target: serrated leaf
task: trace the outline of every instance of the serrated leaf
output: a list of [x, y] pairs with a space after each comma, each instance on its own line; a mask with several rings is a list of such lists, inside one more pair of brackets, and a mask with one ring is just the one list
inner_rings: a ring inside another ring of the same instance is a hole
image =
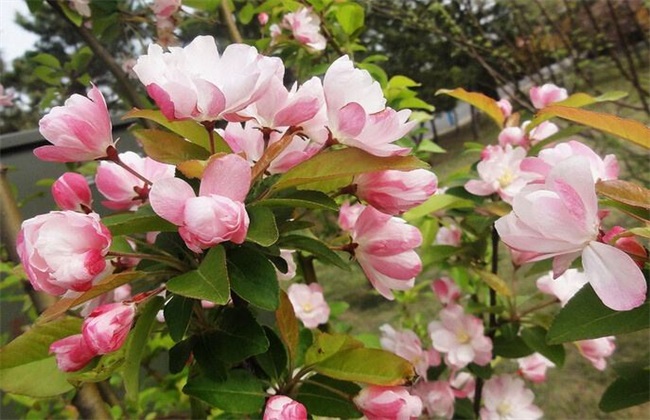
[[413, 365], [404, 359], [388, 351], [378, 349], [354, 348], [339, 352], [313, 366], [314, 370], [326, 376], [336, 379], [358, 382], [374, 385], [394, 386], [404, 384], [416, 375]]
[[436, 95], [443, 94], [456, 98], [468, 103], [487, 114], [497, 125], [500, 128], [504, 128], [505, 118], [501, 110], [498, 106], [495, 100], [481, 93], [473, 92], [469, 92], [461, 88], [457, 88], [452, 90], [446, 89], [441, 89], [436, 92]]
[[250, 220], [249, 227], [247, 233], [246, 240], [255, 243], [264, 247], [268, 247], [276, 243], [279, 237], [279, 234], [274, 214], [270, 209], [259, 205], [254, 206], [249, 206], [246, 210]]
[[349, 264], [342, 259], [337, 253], [333, 251], [325, 244], [317, 239], [305, 236], [297, 235], [288, 235], [281, 238], [278, 242], [279, 246], [284, 249], [294, 249], [308, 252], [315, 256], [322, 261], [336, 266], [345, 270], [349, 270]]
[[136, 212], [122, 213], [102, 218], [102, 222], [111, 232], [113, 236], [125, 235], [138, 233], [159, 232], [173, 232], [177, 231], [178, 227], [163, 219], [154, 212], [150, 205], [143, 205]]
[[565, 348], [561, 345], [551, 345], [546, 342], [547, 331], [544, 328], [537, 326], [529, 328], [524, 328], [521, 332], [521, 336], [528, 346], [548, 359], [556, 365], [561, 368], [564, 364], [565, 358]]
[[159, 162], [169, 164], [176, 165], [189, 160], [204, 160], [209, 158], [210, 152], [203, 147], [188, 141], [181, 137], [173, 133], [166, 131], [155, 129], [137, 129], [131, 131], [142, 146], [146, 154], [151, 158]]
[[221, 244], [210, 249], [197, 270], [194, 270], [173, 278], [168, 281], [166, 286], [168, 290], [179, 295], [197, 299], [207, 300], [219, 304], [226, 304], [230, 297], [229, 288], [230, 290], [228, 272], [226, 266], [225, 250]]
[[227, 380], [222, 382], [215, 382], [204, 376], [190, 377], [183, 389], [184, 393], [197, 398], [228, 413], [247, 414], [252, 414], [259, 413], [262, 409], [265, 401], [266, 395], [264, 391], [264, 384], [250, 373], [243, 370], [232, 370]]
[[650, 382], [648, 379], [650, 375], [650, 370], [643, 369], [630, 376], [617, 378], [606, 390], [599, 403], [599, 408], [605, 412], [611, 412], [645, 403], [650, 401]]
[[228, 272], [230, 279], [232, 290], [240, 297], [253, 305], [262, 309], [270, 310], [274, 310], [278, 308], [279, 290], [279, 286], [274, 267], [270, 261], [262, 254], [252, 249], [246, 248], [239, 248], [228, 251]]

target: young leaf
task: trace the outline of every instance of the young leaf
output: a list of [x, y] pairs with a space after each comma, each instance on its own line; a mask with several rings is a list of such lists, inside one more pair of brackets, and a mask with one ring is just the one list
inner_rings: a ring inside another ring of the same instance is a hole
[[323, 361], [342, 351], [358, 348], [363, 348], [363, 343], [348, 335], [340, 334], [319, 333], [316, 338], [311, 347], [307, 349], [305, 356], [305, 363], [308, 365], [315, 364]]
[[168, 290], [179, 295], [197, 299], [207, 300], [219, 304], [224, 304], [230, 299], [228, 273], [226, 267], [225, 251], [223, 246], [219, 245], [210, 249], [198, 269], [183, 274], [173, 278], [168, 281], [166, 286]]
[[246, 239], [251, 242], [255, 243], [264, 247], [268, 247], [272, 245], [278, 240], [279, 234], [274, 214], [270, 209], [262, 206], [259, 204], [255, 206], [249, 206], [247, 209], [250, 221]]
[[364, 10], [361, 5], [354, 3], [342, 3], [336, 8], [335, 13], [336, 18], [344, 32], [348, 35], [352, 35], [353, 34], [364, 25]]
[[262, 410], [265, 400], [264, 384], [250, 373], [243, 370], [232, 370], [227, 380], [222, 382], [215, 382], [204, 376], [190, 377], [183, 389], [184, 393], [197, 398], [213, 406], [230, 413], [245, 414], [254, 414], [258, 413]]
[[[321, 375], [316, 375], [304, 381], [299, 390], [296, 400], [304, 405], [308, 413], [318, 416], [341, 418], [357, 418], [362, 415], [357, 409], [351, 398], [358, 394], [361, 389], [358, 385], [352, 382], [341, 381]], [[348, 395], [350, 398], [344, 398], [341, 394]]]
[[632, 375], [618, 378], [607, 388], [599, 403], [599, 408], [605, 412], [611, 412], [622, 409], [646, 403], [650, 400], [650, 382], [648, 378], [650, 374], [650, 370], [644, 369], [636, 372]]
[[404, 384], [415, 376], [413, 365], [404, 359], [388, 351], [376, 349], [354, 348], [339, 352], [328, 358], [314, 365], [314, 370], [326, 376], [336, 379], [358, 382], [375, 385], [391, 386]]
[[544, 328], [537, 326], [536, 327], [526, 328], [521, 331], [521, 336], [524, 342], [533, 350], [541, 354], [559, 367], [563, 366], [565, 359], [565, 350], [563, 346], [559, 344], [557, 345], [549, 345], [546, 340], [547, 332]]
[[599, 194], [611, 199], [631, 206], [638, 207], [648, 210], [650, 207], [650, 191], [642, 186], [637, 184], [622, 180], [610, 180], [606, 181], [598, 181], [596, 185], [596, 189]]
[[279, 307], [275, 312], [276, 324], [280, 334], [281, 339], [288, 351], [291, 362], [295, 365], [297, 355], [299, 340], [299, 324], [294, 312], [293, 307], [287, 295], [284, 291], [280, 291], [279, 302]]
[[474, 270], [484, 282], [499, 295], [507, 297], [512, 297], [512, 292], [510, 288], [506, 282], [497, 275], [485, 270]]
[[230, 278], [232, 290], [243, 299], [255, 306], [268, 310], [274, 310], [278, 308], [279, 290], [279, 285], [273, 264], [262, 254], [255, 250], [248, 248], [231, 249], [228, 253], [228, 273]]
[[146, 154], [151, 158], [159, 162], [176, 165], [189, 160], [204, 160], [210, 157], [210, 152], [203, 147], [185, 140], [184, 138], [170, 132], [156, 129], [138, 129], [131, 131], [141, 144]]
[[58, 367], [54, 356], [9, 368], [0, 370], [0, 390], [11, 393], [39, 398], [44, 398], [53, 397], [65, 393], [74, 389], [74, 388], [67, 380], [66, 374], [60, 371]]
[[473, 92], [468, 92], [461, 88], [457, 88], [452, 90], [446, 89], [441, 89], [436, 92], [436, 95], [443, 94], [459, 99], [472, 105], [478, 109], [484, 112], [496, 123], [499, 128], [504, 128], [505, 118], [501, 110], [498, 106], [495, 100], [481, 93]]

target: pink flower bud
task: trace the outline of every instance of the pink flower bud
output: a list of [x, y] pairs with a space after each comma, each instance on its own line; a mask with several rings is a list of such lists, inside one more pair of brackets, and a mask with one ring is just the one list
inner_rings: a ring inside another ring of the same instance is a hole
[[461, 291], [457, 284], [450, 278], [444, 276], [440, 278], [433, 281], [431, 286], [433, 291], [444, 306], [457, 302], [461, 295]]
[[354, 402], [367, 418], [369, 420], [383, 420], [387, 419], [404, 420], [415, 419], [421, 415], [423, 407], [421, 399], [417, 396], [410, 394], [407, 388], [395, 386], [393, 387], [370, 386], [365, 388], [354, 398]]
[[562, 101], [568, 98], [567, 90], [559, 87], [553, 84], [545, 84], [540, 87], [535, 86], [530, 89], [529, 94], [534, 107], [538, 109], [541, 109], [553, 103]]
[[508, 144], [514, 147], [521, 146], [527, 148], [529, 145], [529, 140], [525, 133], [523, 129], [519, 127], [506, 127], [499, 133], [498, 138], [499, 145], [504, 147]]
[[64, 372], [73, 372], [81, 369], [91, 361], [97, 354], [90, 348], [81, 334], [77, 334], [56, 341], [50, 345], [49, 352], [55, 354], [58, 368]]
[[458, 226], [454, 224], [450, 224], [449, 226], [444, 226], [440, 227], [436, 235], [435, 243], [439, 245], [445, 245], [449, 246], [458, 247], [461, 245], [461, 241], [462, 233]]
[[575, 342], [575, 344], [578, 348], [582, 356], [592, 363], [595, 368], [602, 371], [606, 369], [607, 363], [606, 358], [610, 357], [614, 352], [616, 348], [615, 337], [612, 336], [608, 337], [603, 337], [595, 339], [586, 340]]
[[266, 25], [268, 23], [269, 17], [268, 13], [262, 12], [263, 13], [259, 13], [257, 16], [258, 23], [262, 26]]
[[303, 284], [292, 284], [288, 290], [288, 296], [294, 309], [297, 318], [300, 319], [307, 328], [316, 328], [318, 325], [327, 323], [329, 318], [330, 310], [329, 306], [324, 298], [322, 287], [318, 283], [313, 283], [309, 285]]
[[313, 13], [311, 8], [302, 7], [295, 12], [288, 13], [283, 17], [282, 26], [292, 31], [293, 37], [299, 42], [316, 51], [324, 50], [326, 46], [326, 38], [320, 32], [321, 21], [317, 14]]
[[367, 207], [359, 203], [350, 205], [348, 202], [345, 202], [340, 209], [338, 221], [340, 227], [344, 230], [348, 231], [352, 231], [360, 214]]
[[355, 177], [352, 184], [356, 184], [356, 195], [378, 210], [388, 214], [395, 215], [400, 214], [422, 203], [435, 193], [437, 188], [437, 178], [434, 173], [423, 169], [419, 169], [407, 172], [390, 170], [361, 174]]
[[88, 183], [84, 176], [80, 174], [72, 172], [66, 172], [56, 180], [52, 186], [51, 190], [54, 200], [60, 209], [86, 213], [91, 209], [92, 203], [92, 194]]
[[263, 416], [263, 420], [307, 420], [307, 410], [302, 404], [284, 395], [275, 395], [267, 400], [265, 411]]
[[614, 241], [614, 238], [626, 231], [622, 226], [615, 226], [603, 235], [602, 240], [605, 243], [612, 245], [625, 252], [632, 257], [640, 268], [643, 268], [644, 262], [648, 257], [648, 252], [644, 246], [633, 236], [622, 236]]
[[154, 3], [150, 6], [157, 18], [168, 18], [172, 16], [180, 8], [181, 4], [181, 0], [154, 0]]
[[466, 398], [473, 399], [476, 385], [476, 381], [473, 375], [467, 372], [458, 372], [450, 374], [450, 378], [449, 382], [455, 397], [458, 398]]
[[132, 325], [135, 315], [136, 309], [134, 304], [114, 303], [100, 306], [95, 309], [84, 322], [82, 329], [83, 336], [90, 348], [98, 354], [104, 354], [113, 352], [119, 349], [125, 342]]
[[512, 113], [512, 106], [510, 102], [506, 99], [502, 99], [498, 101], [497, 100], [497, 105], [501, 111], [504, 117], [504, 119], [509, 117]]

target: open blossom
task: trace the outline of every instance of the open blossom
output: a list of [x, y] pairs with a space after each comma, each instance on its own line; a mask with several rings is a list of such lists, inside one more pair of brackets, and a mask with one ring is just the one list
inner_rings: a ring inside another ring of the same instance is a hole
[[243, 202], [249, 190], [251, 181], [251, 170], [248, 162], [237, 155], [231, 154], [212, 160], [206, 168], [201, 181], [198, 198], [189, 183], [177, 178], [169, 178], [161, 179], [153, 185], [149, 197], [153, 209], [158, 215], [179, 227], [179, 232], [186, 244], [192, 251], [201, 253], [203, 249], [227, 241], [239, 244], [244, 242], [248, 230], [249, 218]]
[[178, 11], [181, 5], [182, 0], [154, 0], [153, 4], [150, 6], [157, 18], [168, 18]]
[[603, 242], [614, 246], [630, 255], [636, 261], [640, 268], [644, 266], [644, 262], [648, 257], [648, 252], [644, 246], [633, 236], [620, 236], [615, 240], [616, 237], [625, 233], [626, 231], [622, 226], [614, 226], [602, 236]]
[[322, 287], [318, 283], [313, 283], [308, 285], [304, 284], [292, 284], [288, 290], [288, 297], [294, 309], [297, 318], [300, 319], [307, 328], [316, 328], [318, 325], [327, 323], [330, 314], [330, 310], [329, 306], [325, 300]]
[[449, 383], [445, 381], [435, 381], [431, 382], [423, 381], [419, 381], [413, 388], [413, 393], [421, 398], [425, 411], [429, 417], [452, 419], [454, 412], [454, 407], [455, 397], [452, 389]]
[[450, 224], [449, 226], [441, 226], [436, 234], [435, 243], [439, 245], [445, 245], [449, 246], [458, 247], [461, 245], [462, 239], [461, 240], [462, 233], [458, 226], [454, 224]]
[[485, 365], [490, 362], [492, 354], [492, 343], [489, 337], [485, 336], [483, 323], [479, 318], [464, 313], [462, 307], [458, 305], [448, 305], [439, 312], [440, 321], [432, 321], [428, 326], [428, 331], [435, 349], [444, 354], [445, 362], [452, 367], [460, 369], [471, 363], [475, 363], [479, 365]]
[[546, 381], [546, 369], [555, 367], [555, 364], [539, 353], [534, 353], [531, 355], [517, 359], [517, 361], [519, 368], [518, 372], [522, 377], [535, 383], [540, 383]]
[[326, 39], [321, 33], [320, 28], [321, 22], [319, 17], [313, 12], [311, 8], [307, 8], [303, 7], [294, 12], [284, 15], [281, 26], [287, 29], [291, 30], [293, 37], [299, 42], [316, 51], [324, 50], [326, 46]]
[[199, 36], [184, 48], [170, 47], [168, 52], [164, 52], [161, 46], [155, 44], [149, 45], [148, 54], [140, 57], [133, 69], [163, 113], [170, 120], [190, 118], [199, 121], [214, 121], [220, 119], [238, 119], [235, 114], [260, 97], [273, 77], [283, 78], [284, 68], [280, 59], [261, 56], [254, 47], [241, 44], [230, 44], [220, 56], [214, 38], [210, 36]]
[[589, 361], [590, 361], [595, 368], [599, 370], [605, 370], [607, 363], [606, 358], [610, 357], [614, 352], [616, 348], [615, 341], [615, 337], [610, 336], [608, 337], [604, 337], [593, 339], [578, 341], [574, 343], [578, 348], [581, 355]]
[[132, 325], [135, 315], [136, 309], [134, 304], [116, 303], [100, 305], [92, 311], [82, 325], [82, 334], [85, 340], [91, 349], [98, 354], [106, 354], [118, 350], [125, 342]]
[[443, 276], [433, 281], [431, 286], [433, 291], [443, 305], [448, 305], [454, 303], [456, 303], [461, 296], [461, 290], [453, 279]]
[[[372, 285], [381, 295], [390, 300], [395, 299], [392, 290], [407, 290], [413, 287], [416, 275], [421, 271], [422, 263], [414, 248], [421, 244], [422, 238], [420, 231], [413, 226], [409, 225], [402, 219], [385, 214], [370, 206], [366, 206], [358, 215], [351, 230], [353, 253]], [[349, 226], [348, 211], [342, 209], [339, 224]]]
[[553, 278], [553, 272], [550, 272], [546, 275], [539, 278], [536, 283], [538, 289], [544, 293], [552, 295], [556, 297], [560, 300], [561, 306], [565, 306], [568, 302], [584, 285], [588, 283], [588, 278], [585, 273], [575, 269], [567, 269], [562, 275], [556, 278]]
[[423, 407], [421, 399], [417, 396], [411, 395], [406, 387], [397, 387], [370, 386], [365, 388], [354, 398], [354, 402], [367, 418], [369, 420], [382, 420], [386, 419], [403, 420], [415, 419], [421, 415]]
[[[133, 210], [143, 204], [147, 197], [149, 187], [140, 179], [115, 163], [108, 161], [102, 161], [99, 165], [95, 179], [97, 189], [108, 199], [101, 203], [113, 210]], [[142, 157], [131, 151], [118, 154], [121, 161], [153, 183], [162, 179], [175, 177], [175, 166], [158, 162], [148, 157]]]
[[68, 210], [85, 213], [89, 212], [92, 206], [92, 194], [88, 182], [84, 176], [80, 174], [72, 172], [66, 172], [57, 179], [53, 184], [51, 190], [53, 198], [59, 208], [63, 210]]
[[263, 420], [307, 420], [307, 410], [302, 404], [284, 395], [274, 395], [267, 401], [263, 417]]
[[529, 93], [533, 106], [538, 109], [541, 109], [553, 103], [562, 101], [568, 98], [567, 90], [559, 87], [553, 84], [545, 84], [540, 87], [535, 86], [530, 89]]
[[104, 258], [108, 251], [111, 243], [111, 235], [107, 228], [101, 223], [98, 214], [84, 214], [71, 211], [54, 211], [24, 221], [17, 238], [17, 250], [30, 282], [34, 288], [55, 295], [63, 295], [67, 290], [85, 291], [91, 288], [94, 281], [98, 279], [108, 267]]
[[495, 376], [485, 382], [483, 390], [483, 400], [484, 406], [480, 411], [480, 416], [481, 420], [501, 420], [520, 419], [533, 420], [543, 417], [543, 411], [533, 404], [534, 396], [533, 392], [525, 387], [523, 380], [509, 375], [501, 375]]
[[51, 344], [48, 351], [55, 354], [58, 369], [64, 372], [72, 372], [80, 370], [90, 362], [97, 354], [88, 344], [85, 340], [82, 334], [76, 334], [56, 341]]
[[381, 334], [380, 341], [382, 348], [391, 352], [407, 360], [413, 364], [417, 374], [426, 379], [428, 367], [440, 365], [440, 356], [434, 349], [424, 350], [421, 342], [418, 336], [412, 331], [407, 329], [401, 330], [396, 330], [388, 324], [385, 324], [380, 327]]
[[93, 86], [86, 97], [78, 94], [73, 95], [65, 101], [64, 106], [55, 107], [39, 121], [39, 130], [42, 136], [54, 145], [41, 146], [35, 149], [34, 153], [40, 160], [59, 162], [69, 162], [93, 160], [107, 156], [107, 148], [114, 145], [112, 134], [112, 125], [104, 97], [97, 87]]
[[621, 250], [598, 241], [600, 224], [595, 187], [587, 158], [577, 156], [562, 161], [551, 170], [544, 184], [530, 185], [514, 198], [512, 213], [497, 220], [495, 226], [505, 244], [521, 252], [529, 252], [530, 261], [537, 261], [553, 257], [553, 271], [555, 276], [561, 275], [578, 256], [582, 255], [582, 263], [587, 277], [595, 292], [605, 305], [614, 310], [629, 310], [642, 304], [645, 299], [647, 285], [642, 273], [631, 257]]
[[356, 187], [356, 195], [378, 210], [388, 214], [395, 215], [400, 214], [422, 203], [435, 193], [438, 181], [436, 176], [433, 172], [422, 169], [417, 169], [409, 171], [388, 170], [361, 174], [354, 177], [353, 183]]

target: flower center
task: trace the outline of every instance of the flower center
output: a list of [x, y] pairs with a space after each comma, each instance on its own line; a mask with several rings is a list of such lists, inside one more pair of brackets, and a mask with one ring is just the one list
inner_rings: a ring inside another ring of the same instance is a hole
[[313, 305], [309, 302], [308, 303], [304, 303], [302, 306], [302, 310], [306, 313], [310, 313], [314, 309]]
[[502, 174], [498, 179], [499, 184], [502, 188], [506, 187], [512, 183], [514, 181], [515, 177], [512, 171], [508, 168], [506, 168]]
[[462, 330], [458, 332], [457, 332], [456, 336], [457, 340], [460, 344], [466, 344], [469, 342], [471, 337], [463, 330]]
[[506, 402], [502, 402], [497, 408], [497, 412], [501, 417], [505, 417], [509, 415], [511, 410], [511, 405]]

